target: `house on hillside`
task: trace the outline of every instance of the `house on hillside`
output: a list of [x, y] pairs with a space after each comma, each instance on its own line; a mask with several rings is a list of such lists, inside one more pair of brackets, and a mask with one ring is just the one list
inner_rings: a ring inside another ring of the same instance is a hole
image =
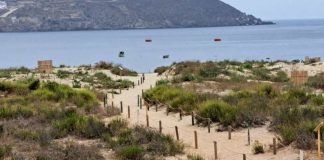
[[7, 9], [7, 3], [4, 1], [0, 1], [0, 10], [3, 9]]

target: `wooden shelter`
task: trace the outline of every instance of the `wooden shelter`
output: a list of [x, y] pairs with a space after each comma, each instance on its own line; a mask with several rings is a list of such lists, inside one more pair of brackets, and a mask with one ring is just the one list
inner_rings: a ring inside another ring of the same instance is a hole
[[38, 66], [37, 71], [40, 73], [52, 73], [53, 71], [53, 65], [52, 60], [41, 60], [43, 61], [38, 61]]

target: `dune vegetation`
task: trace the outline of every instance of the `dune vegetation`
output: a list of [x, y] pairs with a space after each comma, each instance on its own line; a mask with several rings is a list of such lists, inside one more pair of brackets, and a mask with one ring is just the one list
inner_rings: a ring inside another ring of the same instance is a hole
[[[102, 119], [102, 115], [108, 116], [110, 111], [100, 108], [99, 94], [87, 89], [74, 89], [68, 86], [59, 84], [54, 82], [41, 82], [35, 79], [27, 79], [29, 80], [12, 82], [0, 81], [0, 139], [1, 143], [0, 150], [0, 159], [49, 159], [53, 160], [70, 159], [98, 159], [107, 159], [102, 155], [101, 151], [108, 151], [112, 149], [113, 152], [110, 158], [117, 159], [155, 159], [154, 157], [172, 156], [183, 152], [184, 146], [179, 142], [174, 141], [171, 136], [161, 134], [157, 131], [139, 126], [132, 127], [128, 125], [127, 121], [119, 118], [115, 118], [106, 123]], [[82, 144], [76, 142], [91, 140], [94, 143]], [[65, 140], [68, 137], [73, 140]]]

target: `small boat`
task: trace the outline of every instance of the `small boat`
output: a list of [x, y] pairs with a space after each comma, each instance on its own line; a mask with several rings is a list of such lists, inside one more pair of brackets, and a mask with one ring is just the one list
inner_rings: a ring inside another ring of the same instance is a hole
[[145, 42], [152, 42], [152, 39], [145, 39]]
[[169, 55], [165, 55], [164, 54], [163, 59], [165, 59], [169, 58]]
[[122, 50], [119, 54], [119, 57], [124, 57], [125, 55], [125, 54]]
[[221, 42], [223, 40], [220, 38], [215, 38], [214, 41], [217, 42]]

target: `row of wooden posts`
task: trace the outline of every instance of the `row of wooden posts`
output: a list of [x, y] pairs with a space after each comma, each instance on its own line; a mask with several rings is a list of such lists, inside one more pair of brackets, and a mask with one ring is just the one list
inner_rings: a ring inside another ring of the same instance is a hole
[[[194, 145], [195, 149], [198, 149], [198, 135], [197, 131], [194, 131]], [[277, 153], [277, 142], [276, 138], [273, 138], [273, 154], [276, 155]], [[214, 149], [215, 159], [218, 159], [217, 145], [217, 141], [215, 141], [213, 142], [214, 146]], [[179, 130], [178, 126], [175, 126], [175, 130], [176, 140], [180, 140], [179, 131]], [[231, 140], [232, 138], [232, 128], [230, 125], [228, 128], [228, 139]], [[162, 133], [163, 128], [162, 126], [162, 122], [160, 119], [158, 129], [159, 133]], [[146, 126], [149, 127], [150, 127], [149, 115], [147, 113], [146, 115]], [[251, 144], [250, 129], [248, 129], [248, 145], [250, 145]], [[123, 103], [121, 100], [120, 105], [120, 110], [122, 114], [124, 111], [123, 107]], [[127, 115], [128, 118], [132, 118], [130, 116], [130, 106], [128, 106]], [[243, 160], [246, 160], [246, 154], [243, 154]], [[194, 125], [194, 119], [192, 124]], [[209, 131], [210, 133], [210, 128]]]

